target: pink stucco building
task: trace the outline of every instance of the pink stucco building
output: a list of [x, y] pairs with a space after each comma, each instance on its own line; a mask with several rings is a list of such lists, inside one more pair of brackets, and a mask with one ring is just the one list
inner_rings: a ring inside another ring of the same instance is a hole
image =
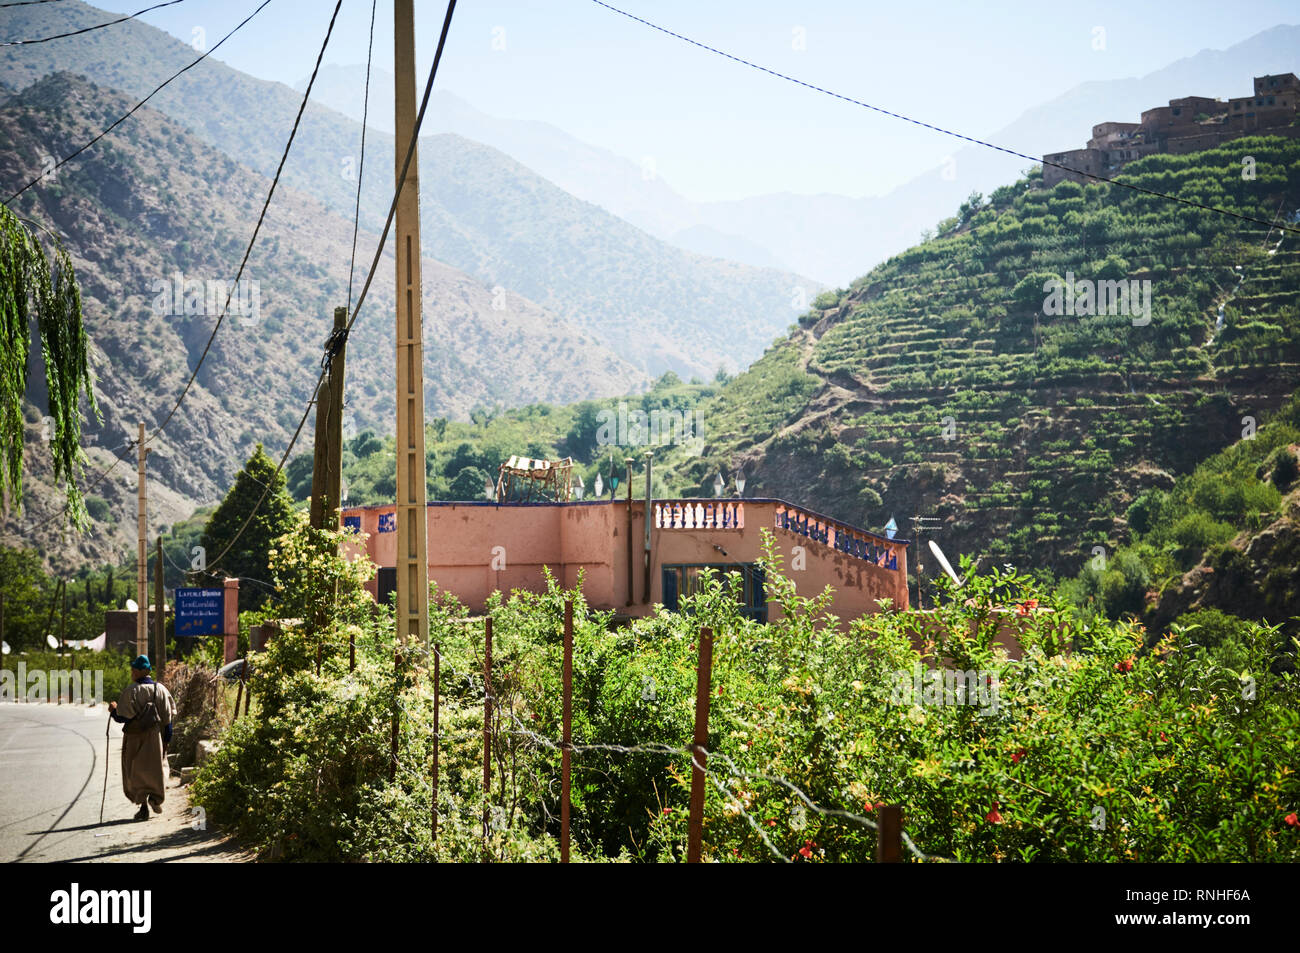
[[[831, 610], [845, 621], [880, 610], [877, 600], [889, 599], [895, 608], [907, 608], [907, 541], [880, 536], [777, 499], [679, 499], [651, 501], [648, 534], [645, 500], [550, 503], [441, 502], [427, 504], [428, 576], [477, 612], [493, 591], [544, 591], [544, 566], [567, 588], [577, 585], [579, 571], [584, 572], [584, 595], [591, 606], [630, 616], [649, 615], [653, 603], [676, 609], [678, 599], [691, 591], [703, 566], [742, 571], [746, 579], [746, 612], [761, 621], [777, 615], [780, 607], [767, 605], [760, 566], [762, 528], [772, 530], [788, 575], [801, 595], [814, 595], [829, 584], [836, 592]], [[364, 550], [381, 569], [367, 588], [384, 601], [395, 584], [395, 506], [388, 504], [343, 509], [344, 528], [365, 534]]]

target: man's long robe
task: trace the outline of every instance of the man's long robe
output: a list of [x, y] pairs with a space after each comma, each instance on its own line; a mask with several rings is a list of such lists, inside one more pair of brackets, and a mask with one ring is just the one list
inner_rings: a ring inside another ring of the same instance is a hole
[[[165, 798], [165, 767], [163, 734], [173, 721], [175, 714], [175, 703], [166, 688], [150, 679], [143, 679], [126, 687], [117, 701], [116, 720], [125, 721], [122, 749], [122, 781], [125, 795], [134, 804], [142, 805], [146, 803], [161, 805]], [[132, 721], [152, 703], [158, 716], [157, 723], [146, 730], [133, 730]]]

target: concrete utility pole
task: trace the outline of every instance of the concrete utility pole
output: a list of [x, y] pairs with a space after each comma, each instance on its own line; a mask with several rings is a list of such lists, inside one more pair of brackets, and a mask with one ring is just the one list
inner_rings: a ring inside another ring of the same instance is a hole
[[394, 0], [395, 52], [395, 176], [399, 196], [396, 211], [396, 432], [397, 451], [396, 484], [396, 634], [402, 644], [414, 639], [428, 647], [428, 581], [425, 446], [418, 173], [418, 150], [414, 150], [404, 182], [401, 178], [406, 150], [414, 132], [417, 109], [415, 76], [413, 0]]
[[342, 425], [346, 340], [341, 334], [347, 325], [348, 311], [346, 307], [337, 307], [334, 312], [334, 332], [330, 340], [331, 352], [326, 378], [318, 394], [315, 434], [310, 521], [314, 528], [338, 528], [337, 510], [341, 504], [341, 458], [343, 434]]
[[147, 512], [146, 457], [151, 450], [145, 446], [145, 424], [141, 421], [138, 425], [138, 490], [137, 494], [138, 516], [137, 524], [138, 538], [137, 571], [137, 626], [136, 647], [137, 655], [148, 654], [147, 549]]

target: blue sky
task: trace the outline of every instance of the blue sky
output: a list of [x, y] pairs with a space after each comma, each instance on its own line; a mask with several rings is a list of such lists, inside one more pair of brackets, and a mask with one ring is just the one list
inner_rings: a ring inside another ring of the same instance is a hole
[[[656, 32], [584, 0], [461, 0], [437, 82], [487, 113], [500, 117], [543, 120], [637, 162], [651, 156], [660, 177], [691, 199], [716, 200], [770, 192], [880, 194], [931, 167], [956, 148], [954, 141], [761, 74]], [[1254, 0], [1248, 4], [1203, 0], [1066, 4], [999, 2], [864, 3], [847, 0], [616, 0], [615, 5], [699, 40], [827, 88], [975, 136], [987, 136], [1032, 106], [1086, 81], [1140, 76], [1206, 48], [1224, 48], [1272, 26], [1300, 20], [1294, 0]], [[334, 5], [326, 0], [275, 0], [216, 56], [250, 74], [291, 84], [309, 74]], [[198, 27], [212, 44], [256, 6], [256, 0], [192, 0], [142, 17], [188, 42]], [[326, 62], [365, 63], [370, 0], [346, 0]], [[445, 7], [441, 2], [416, 1], [421, 71], [432, 56]], [[391, 1], [380, 0], [376, 27], [375, 62], [392, 67]], [[104, 0], [100, 7], [129, 13], [147, 4], [142, 0]], [[1238, 90], [1195, 91], [1207, 95], [1236, 95]]]

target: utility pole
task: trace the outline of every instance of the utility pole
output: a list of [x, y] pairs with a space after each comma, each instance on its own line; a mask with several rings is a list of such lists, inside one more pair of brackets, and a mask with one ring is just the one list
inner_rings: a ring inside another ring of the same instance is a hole
[[913, 535], [916, 548], [916, 560], [915, 565], [917, 584], [917, 609], [923, 609], [922, 568], [923, 553], [921, 544], [923, 532], [927, 529], [937, 529], [940, 521], [936, 518], [914, 515], [912, 521], [914, 530]]
[[155, 651], [153, 661], [160, 675], [164, 672], [166, 663], [165, 624], [164, 601], [165, 597], [163, 551], [162, 537], [160, 535], [156, 541], [154, 614], [154, 629]]
[[318, 529], [328, 528], [337, 529], [338, 523], [337, 512], [341, 502], [341, 459], [343, 432], [342, 423], [346, 338], [344, 333], [347, 324], [348, 312], [346, 307], [337, 307], [334, 312], [333, 332], [327, 344], [330, 351], [326, 378], [318, 394], [316, 420], [310, 516], [311, 525]]
[[645, 474], [646, 482], [644, 548], [644, 577], [643, 602], [647, 604], [651, 602], [651, 528], [652, 506], [652, 451], [646, 450], [644, 454], [645, 458]]
[[414, 149], [404, 182], [401, 178], [406, 145], [412, 141], [417, 111], [415, 75], [413, 0], [394, 0], [395, 54], [395, 174], [398, 197], [396, 212], [396, 445], [396, 523], [396, 633], [401, 644], [413, 639], [428, 647], [428, 584], [426, 487], [418, 171], [418, 149]]
[[634, 459], [630, 456], [625, 459], [626, 467], [626, 474], [627, 532], [627, 606], [631, 606], [634, 601], [634, 574], [633, 555], [634, 551], [632, 535], [633, 524], [632, 499], [633, 469]]
[[145, 444], [145, 424], [141, 421], [138, 425], [138, 490], [137, 494], [138, 516], [137, 524], [138, 536], [137, 571], [137, 626], [136, 647], [137, 655], [148, 654], [148, 629], [147, 625], [148, 611], [147, 586], [147, 511], [146, 458], [150, 450]]

